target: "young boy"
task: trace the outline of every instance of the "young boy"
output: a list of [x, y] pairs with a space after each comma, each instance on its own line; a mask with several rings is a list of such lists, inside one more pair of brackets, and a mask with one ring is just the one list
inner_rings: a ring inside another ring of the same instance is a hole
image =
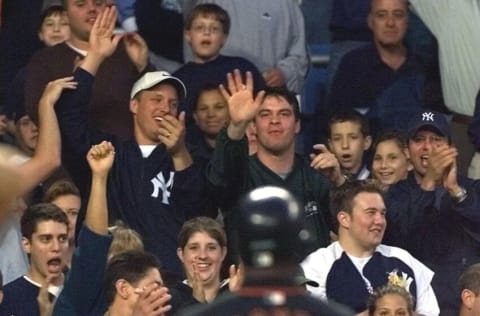
[[46, 46], [50, 47], [63, 42], [70, 37], [70, 27], [69, 20], [66, 14], [66, 11], [64, 7], [60, 5], [50, 5], [45, 8], [42, 13], [41, 18], [41, 24], [38, 33], [39, 38]]
[[[10, 130], [16, 129], [15, 136], [20, 144], [25, 140], [22, 135], [18, 135], [19, 130], [24, 126], [31, 129], [37, 129], [37, 126], [25, 112], [24, 99], [24, 88], [25, 84], [26, 68], [21, 68], [9, 86], [10, 88], [6, 95], [5, 104], [6, 115], [10, 122]], [[70, 36], [70, 27], [68, 18], [64, 7], [60, 5], [46, 5], [41, 14], [41, 23], [38, 30], [38, 36], [40, 40], [46, 47], [50, 47], [66, 41]], [[27, 154], [31, 156], [32, 152], [26, 151]], [[19, 148], [24, 152], [26, 148]], [[18, 122], [22, 126], [16, 126]]]
[[348, 179], [358, 179], [360, 180], [368, 178], [370, 174], [365, 157], [365, 152], [371, 147], [372, 139], [370, 132], [368, 120], [360, 113], [352, 109], [338, 112], [329, 120], [329, 133], [328, 142], [330, 150], [335, 154], [341, 166], [344, 176]]
[[248, 71], [253, 74], [255, 85], [255, 91], [265, 87], [265, 82], [261, 74], [255, 66], [249, 61], [244, 58], [220, 55], [220, 51], [227, 39], [230, 28], [230, 19], [228, 13], [222, 8], [215, 4], [199, 4], [191, 12], [186, 22], [184, 35], [187, 42], [191, 47], [193, 52], [193, 61], [186, 64], [176, 71], [173, 75], [183, 81], [187, 88], [188, 93], [185, 104], [182, 105], [187, 114], [187, 117], [191, 118], [194, 106], [194, 102], [201, 88], [208, 83], [216, 85], [226, 83], [226, 74], [238, 68], [243, 74]]
[[40, 289], [45, 283], [49, 284], [48, 290], [51, 297], [58, 296], [63, 286], [63, 270], [65, 266], [65, 262], [64, 258], [68, 248], [68, 220], [66, 215], [61, 209], [54, 205], [45, 203], [41, 204], [37, 204], [27, 209], [21, 219], [22, 241], [23, 248], [30, 258], [30, 266], [27, 274], [11, 282], [4, 287], [4, 298], [3, 302], [0, 306], [0, 315], [15, 315], [19, 316], [26, 315], [39, 315], [37, 299]]

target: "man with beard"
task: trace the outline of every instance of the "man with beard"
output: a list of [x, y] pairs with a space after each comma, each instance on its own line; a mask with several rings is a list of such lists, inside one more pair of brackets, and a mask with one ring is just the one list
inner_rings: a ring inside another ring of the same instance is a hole
[[45, 203], [32, 206], [27, 209], [21, 219], [22, 241], [23, 248], [30, 258], [30, 266], [27, 274], [11, 282], [4, 287], [4, 300], [0, 307], [0, 315], [32, 316], [40, 315], [37, 299], [41, 287], [48, 284], [48, 289], [50, 300], [58, 296], [63, 286], [63, 270], [66, 264], [64, 260], [68, 249], [68, 220], [66, 215], [61, 209], [54, 205]]

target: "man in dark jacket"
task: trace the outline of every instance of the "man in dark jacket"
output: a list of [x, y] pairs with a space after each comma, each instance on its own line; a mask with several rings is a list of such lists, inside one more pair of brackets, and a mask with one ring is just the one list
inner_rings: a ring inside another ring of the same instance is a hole
[[430, 110], [416, 114], [409, 123], [408, 148], [414, 169], [406, 180], [401, 181], [389, 189], [386, 201], [388, 225], [384, 243], [404, 247], [436, 273], [431, 283], [438, 299], [442, 316], [458, 314], [460, 292], [456, 285], [460, 275], [467, 266], [480, 261], [480, 182], [457, 175], [457, 150], [451, 143], [451, 134], [448, 122], [442, 114]]
[[83, 157], [92, 145], [107, 139], [115, 143], [116, 152], [114, 164], [110, 173], [107, 193], [111, 221], [119, 219], [141, 234], [145, 245], [145, 249], [157, 255], [166, 271], [182, 276], [181, 265], [176, 255], [177, 236], [183, 222], [190, 217], [201, 215], [203, 210], [202, 193], [203, 187], [200, 167], [194, 162], [185, 144], [185, 116], [182, 112], [177, 118], [177, 109], [180, 99], [185, 97], [186, 91], [181, 81], [165, 72], [148, 72], [133, 85], [130, 95], [130, 110], [133, 114], [134, 130], [134, 139], [121, 142], [110, 135], [100, 131], [89, 128], [86, 106], [91, 95], [96, 73], [103, 61], [114, 52], [121, 36], [112, 36], [116, 17], [116, 8], [105, 9], [96, 20], [91, 33], [88, 53], [82, 64], [74, 71], [74, 77], [78, 84], [77, 89], [69, 94], [64, 94], [57, 108], [63, 139], [68, 150], [74, 153], [78, 163], [85, 163]]

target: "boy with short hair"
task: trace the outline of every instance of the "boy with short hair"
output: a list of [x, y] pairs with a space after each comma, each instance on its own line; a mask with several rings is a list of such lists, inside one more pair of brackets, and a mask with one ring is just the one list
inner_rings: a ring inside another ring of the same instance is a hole
[[340, 111], [333, 115], [329, 122], [329, 131], [328, 144], [330, 149], [336, 156], [341, 166], [342, 171], [346, 179], [355, 179], [362, 180], [368, 178], [370, 174], [366, 161], [365, 156], [366, 151], [370, 148], [372, 141], [368, 120], [360, 113], [352, 109]]
[[64, 258], [68, 248], [68, 220], [66, 214], [59, 208], [52, 204], [42, 203], [29, 207], [21, 218], [22, 244], [24, 251], [28, 254], [30, 261], [30, 266], [27, 274], [13, 281], [5, 286], [4, 291], [4, 300], [0, 307], [0, 315], [32, 316], [39, 315], [39, 309], [37, 299], [41, 287], [45, 284], [49, 284], [48, 290], [50, 298], [58, 296], [63, 286], [63, 270], [65, 266], [65, 262]]
[[227, 12], [222, 8], [215, 4], [200, 4], [195, 7], [186, 20], [184, 36], [187, 42], [191, 47], [193, 55], [193, 61], [189, 62], [183, 66], [173, 74], [185, 83], [188, 93], [184, 107], [182, 110], [186, 110], [187, 116], [191, 118], [194, 106], [194, 100], [201, 88], [208, 83], [217, 85], [226, 83], [226, 74], [238, 68], [243, 74], [248, 71], [252, 73], [254, 79], [256, 91], [265, 87], [265, 82], [261, 74], [255, 66], [249, 61], [241, 57], [225, 56], [221, 55], [220, 51], [226, 42], [230, 29], [230, 18]]

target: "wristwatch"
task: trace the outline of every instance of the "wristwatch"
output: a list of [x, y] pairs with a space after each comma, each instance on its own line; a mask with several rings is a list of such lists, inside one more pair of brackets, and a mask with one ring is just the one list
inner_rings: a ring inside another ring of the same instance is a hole
[[462, 202], [466, 199], [468, 194], [466, 189], [462, 187], [460, 187], [460, 191], [454, 196], [452, 197], [453, 199], [457, 204]]

